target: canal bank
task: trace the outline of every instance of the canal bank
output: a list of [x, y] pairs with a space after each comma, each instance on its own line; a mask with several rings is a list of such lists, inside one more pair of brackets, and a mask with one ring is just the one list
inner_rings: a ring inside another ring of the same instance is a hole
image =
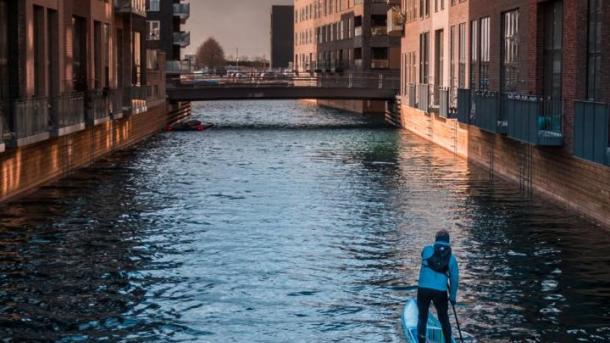
[[463, 328], [482, 342], [569, 342], [573, 341], [606, 342], [610, 339], [610, 292], [607, 248], [610, 244], [607, 232], [549, 202], [525, 197], [514, 183], [499, 179], [489, 183], [489, 172], [408, 131], [381, 126], [366, 117], [291, 101], [194, 102], [192, 118], [218, 125], [206, 132], [171, 132], [155, 135], [139, 145], [114, 153], [30, 195], [0, 206], [0, 304], [0, 337], [13, 337], [15, 341], [108, 341], [219, 342], [401, 342], [399, 318], [405, 299], [415, 294], [422, 245], [431, 244], [436, 230], [443, 227], [451, 232], [453, 249], [459, 261], [461, 281], [457, 310]]
[[100, 124], [75, 133], [53, 138], [29, 145], [9, 149], [0, 155], [0, 202], [10, 200], [21, 195], [32, 191], [50, 182], [68, 175], [81, 167], [86, 166], [112, 152], [129, 147], [160, 131], [167, 125], [190, 115], [190, 103], [169, 104], [164, 101], [146, 111], [119, 119], [111, 119]]
[[489, 170], [490, 175], [497, 175], [508, 179], [518, 184], [526, 192], [533, 191], [588, 217], [593, 219], [607, 228], [610, 228], [610, 167], [595, 163], [576, 157], [565, 149], [549, 147], [540, 147], [515, 141], [505, 136], [487, 132], [475, 126], [462, 123], [455, 119], [449, 119], [408, 106], [402, 106], [399, 121], [402, 127], [417, 135]]

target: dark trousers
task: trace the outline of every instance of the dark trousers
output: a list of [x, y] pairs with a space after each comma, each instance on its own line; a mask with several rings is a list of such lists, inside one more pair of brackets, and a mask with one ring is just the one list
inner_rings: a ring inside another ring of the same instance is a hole
[[417, 300], [417, 304], [419, 312], [418, 323], [418, 336], [419, 343], [425, 343], [426, 341], [427, 322], [429, 310], [430, 302], [433, 302], [437, 312], [438, 318], [441, 324], [444, 337], [446, 343], [452, 343], [451, 329], [448, 312], [448, 297], [447, 292], [424, 288], [418, 288]]

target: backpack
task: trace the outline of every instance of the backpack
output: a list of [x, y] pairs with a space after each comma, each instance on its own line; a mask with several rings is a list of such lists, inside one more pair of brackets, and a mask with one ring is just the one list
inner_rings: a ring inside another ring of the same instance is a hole
[[435, 244], [434, 247], [434, 252], [432, 256], [426, 259], [427, 264], [429, 268], [438, 273], [447, 274], [449, 269], [449, 264], [451, 256], [451, 247], [447, 245]]

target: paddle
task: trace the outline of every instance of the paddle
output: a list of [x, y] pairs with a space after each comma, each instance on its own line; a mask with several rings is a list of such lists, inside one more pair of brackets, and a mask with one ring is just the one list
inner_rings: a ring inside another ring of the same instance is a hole
[[464, 342], [461, 330], [454, 303], [450, 301], [451, 304], [453, 309], [454, 315], [456, 321], [456, 325], [458, 329], [459, 336], [462, 343], [464, 343]]

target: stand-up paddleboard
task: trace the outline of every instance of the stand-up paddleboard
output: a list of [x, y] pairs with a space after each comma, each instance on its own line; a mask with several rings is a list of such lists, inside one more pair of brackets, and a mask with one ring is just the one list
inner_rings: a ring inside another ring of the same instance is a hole
[[[401, 318], [401, 322], [404, 334], [408, 343], [418, 343], [417, 329], [418, 319], [418, 309], [416, 301], [412, 298], [409, 298], [405, 304]], [[428, 343], [443, 343], [445, 342], [440, 323], [438, 319], [430, 312], [428, 318], [426, 341]], [[465, 342], [472, 342], [472, 340], [467, 340], [465, 337]], [[452, 342], [456, 343], [456, 340], [452, 338]]]

